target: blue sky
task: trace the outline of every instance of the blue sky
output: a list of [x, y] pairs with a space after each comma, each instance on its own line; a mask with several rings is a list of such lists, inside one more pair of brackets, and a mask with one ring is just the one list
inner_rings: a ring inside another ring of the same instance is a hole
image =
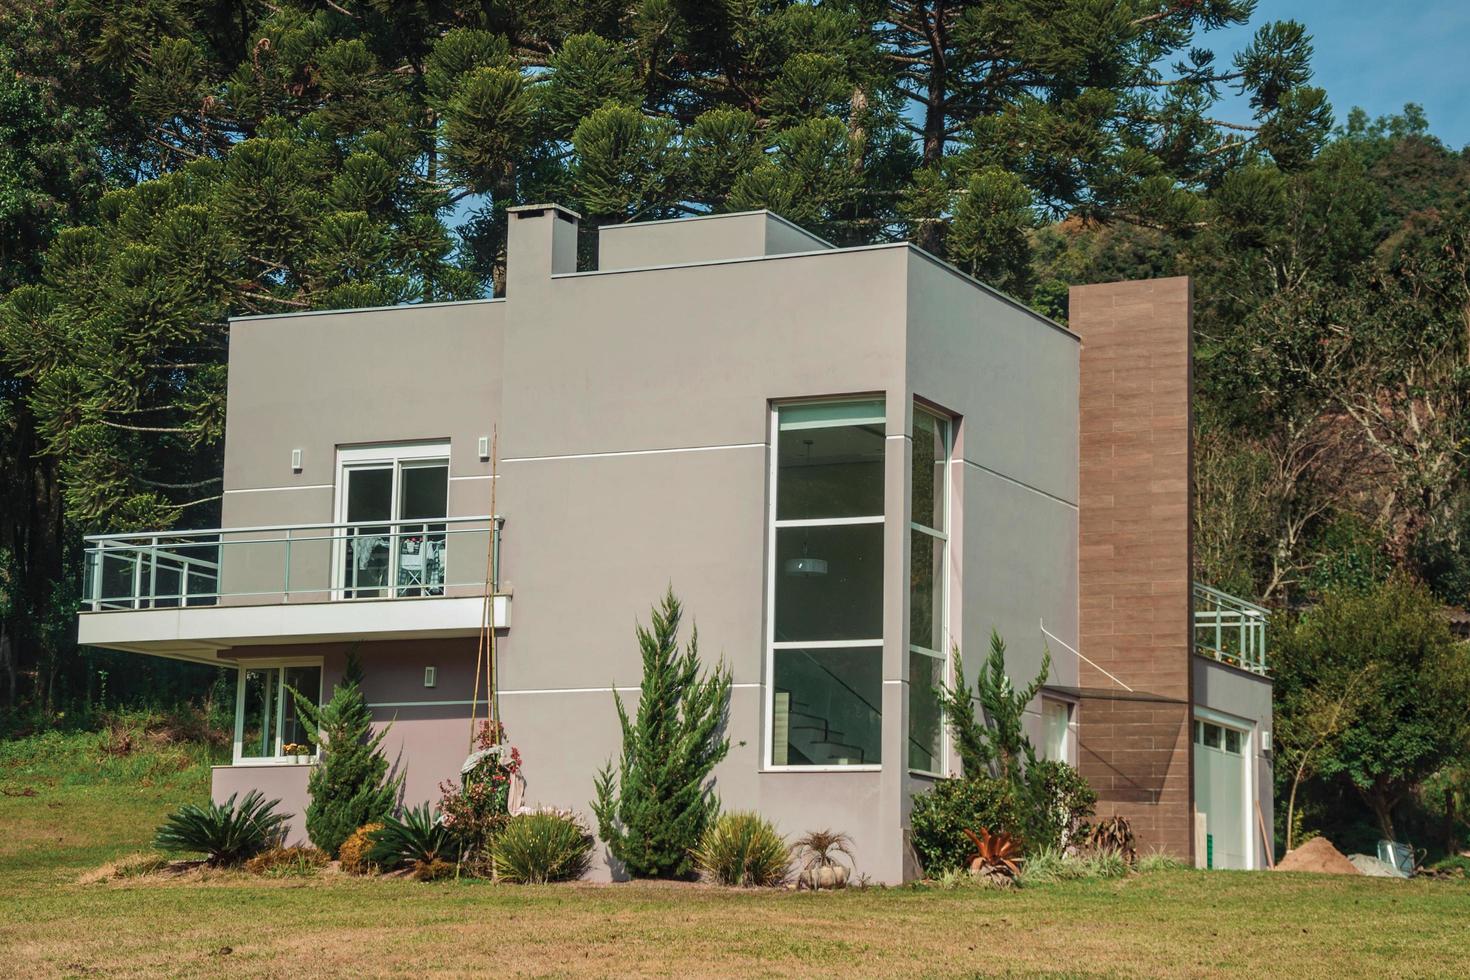
[[[1362, 106], [1372, 117], [1399, 112], [1407, 101], [1423, 105], [1433, 133], [1456, 150], [1470, 143], [1470, 2], [1461, 0], [1261, 0], [1250, 26], [1206, 33], [1199, 42], [1214, 51], [1222, 66], [1248, 42], [1258, 25], [1275, 20], [1298, 20], [1314, 38], [1314, 83], [1326, 89], [1340, 123], [1353, 106]], [[1231, 120], [1248, 121], [1248, 106], [1232, 106]]]

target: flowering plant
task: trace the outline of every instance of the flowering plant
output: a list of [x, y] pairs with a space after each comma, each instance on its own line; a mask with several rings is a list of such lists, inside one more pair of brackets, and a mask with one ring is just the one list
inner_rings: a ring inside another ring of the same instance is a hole
[[311, 754], [312, 750], [310, 745], [298, 743], [285, 743], [282, 747], [282, 754], [286, 756], [305, 756]]
[[459, 786], [447, 780], [440, 784], [441, 798], [439, 805], [442, 823], [449, 831], [457, 844], [462, 862], [472, 865], [488, 863], [490, 842], [509, 820], [509, 801], [512, 782], [520, 771], [521, 759], [518, 749], [506, 743], [504, 729], [497, 722], [485, 722], [476, 734], [475, 749], [463, 764]]

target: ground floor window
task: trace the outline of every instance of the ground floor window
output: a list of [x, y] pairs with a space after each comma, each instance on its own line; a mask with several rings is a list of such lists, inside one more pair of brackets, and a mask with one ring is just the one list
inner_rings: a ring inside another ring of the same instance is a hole
[[322, 670], [320, 663], [241, 666], [238, 672], [234, 761], [287, 760], [312, 753], [292, 692], [298, 693], [315, 705], [321, 702]]
[[768, 649], [769, 732], [767, 763], [773, 767], [843, 767], [880, 765], [882, 750], [882, 695], [885, 409], [881, 399], [806, 402], [774, 406], [771, 493]]
[[1042, 757], [1048, 760], [1071, 763], [1071, 715], [1073, 706], [1067, 702], [1053, 698], [1043, 698], [1041, 702], [1042, 714]]

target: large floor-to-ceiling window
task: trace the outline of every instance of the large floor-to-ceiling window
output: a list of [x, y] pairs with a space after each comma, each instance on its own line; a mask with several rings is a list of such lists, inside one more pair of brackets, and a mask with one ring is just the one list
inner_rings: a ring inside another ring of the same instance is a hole
[[908, 670], [908, 767], [916, 771], [943, 775], [943, 722], [937, 688], [948, 681], [947, 570], [949, 535], [949, 463], [951, 439], [951, 422], [920, 406], [914, 406], [911, 448], [911, 493]]
[[875, 766], [881, 763], [882, 627], [885, 413], [882, 399], [796, 403], [775, 407], [770, 631], [768, 764], [775, 767], [834, 767]]

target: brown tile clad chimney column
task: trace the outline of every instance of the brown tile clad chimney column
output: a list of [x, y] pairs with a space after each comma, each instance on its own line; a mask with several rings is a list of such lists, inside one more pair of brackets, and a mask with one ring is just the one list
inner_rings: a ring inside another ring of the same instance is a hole
[[1079, 663], [1079, 682], [1084, 694], [1078, 709], [1078, 763], [1099, 796], [1098, 817], [1121, 814], [1131, 821], [1141, 850], [1158, 848], [1191, 860], [1193, 792], [1191, 729], [1192, 583], [1191, 289], [1188, 277], [1074, 287], [1070, 292], [1070, 326], [1081, 338], [1079, 460], [1079, 636], [1081, 653], [1096, 664]]

